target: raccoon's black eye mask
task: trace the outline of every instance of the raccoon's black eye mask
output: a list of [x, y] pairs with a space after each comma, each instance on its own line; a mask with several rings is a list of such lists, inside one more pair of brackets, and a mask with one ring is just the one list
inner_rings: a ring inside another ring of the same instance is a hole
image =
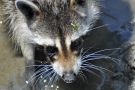
[[54, 46], [47, 46], [46, 48], [46, 52], [49, 57], [52, 57], [58, 53], [58, 48]]
[[84, 6], [85, 2], [85, 0], [76, 0], [77, 4], [83, 6]]
[[[47, 57], [49, 57], [50, 59], [54, 58], [52, 57], [58, 53], [58, 48], [55, 46], [47, 46], [45, 47], [41, 45], [34, 45], [34, 59], [40, 61], [47, 61]], [[70, 48], [74, 53], [74, 51], [78, 52], [77, 55], [78, 55], [81, 49], [83, 44], [83, 40], [79, 38], [79, 39], [76, 40], [71, 42]]]
[[44, 46], [38, 45], [34, 45], [34, 60], [39, 61], [37, 63], [41, 61], [44, 61], [48, 58], [45, 57], [47, 56], [44, 51]]
[[58, 51], [57, 47], [53, 46], [46, 46], [46, 49], [44, 46], [40, 45], [35, 45], [34, 48], [34, 59], [40, 62], [40, 61], [43, 62], [47, 62], [47, 57], [51, 58], [58, 53]]
[[82, 39], [78, 39], [76, 40], [71, 42], [71, 46], [70, 47], [72, 51], [76, 51], [78, 56], [78, 54], [79, 54], [83, 45], [83, 40]]

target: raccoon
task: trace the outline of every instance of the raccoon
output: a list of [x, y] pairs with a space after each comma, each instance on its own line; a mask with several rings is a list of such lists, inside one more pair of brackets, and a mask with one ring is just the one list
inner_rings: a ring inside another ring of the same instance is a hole
[[125, 54], [124, 55], [126, 56], [124, 56], [126, 63], [130, 66], [130, 70], [131, 72], [127, 74], [131, 74], [132, 78], [131, 79], [130, 84], [128, 88], [128, 90], [135, 90], [135, 72], [134, 74], [135, 70], [135, 54], [134, 56], [135, 50], [135, 24], [134, 26], [135, 22], [135, 11], [134, 7], [135, 9], [134, 5], [135, 1], [133, 0], [128, 0], [130, 1], [126, 1], [129, 3], [131, 11], [132, 11], [132, 18], [131, 16], [132, 19], [130, 23], [132, 26], [132, 34], [128, 41], [123, 45], [125, 49], [126, 47], [127, 50]]
[[[4, 4], [4, 13], [6, 17], [6, 24], [9, 29], [8, 29], [12, 38], [14, 42], [17, 47], [20, 47], [23, 57], [25, 57], [26, 61], [26, 66], [30, 67], [30, 69], [26, 69], [27, 77], [28, 78], [29, 78], [33, 75], [31, 73], [37, 69], [33, 67], [41, 67], [37, 73], [36, 71], [36, 75], [42, 76], [49, 71], [53, 73], [49, 75], [55, 75], [61, 78], [67, 83], [72, 83], [76, 78], [76, 77], [84, 64], [85, 67], [86, 62], [81, 60], [85, 57], [82, 55], [84, 39], [88, 32], [92, 30], [94, 25], [99, 18], [100, 16], [100, 10], [98, 1], [94, 0], [3, 0]], [[84, 58], [88, 58], [91, 56], [88, 56]], [[95, 66], [91, 66], [92, 69]]]

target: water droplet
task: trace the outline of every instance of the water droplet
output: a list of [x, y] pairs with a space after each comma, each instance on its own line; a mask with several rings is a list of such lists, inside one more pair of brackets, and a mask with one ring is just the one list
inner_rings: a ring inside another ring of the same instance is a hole
[[52, 84], [51, 87], [54, 87]]
[[48, 81], [46, 80], [42, 81], [45, 83]]
[[26, 81], [25, 80], [26, 84], [30, 83], [27, 81]]
[[40, 78], [43, 78], [43, 76], [40, 76]]
[[55, 87], [58, 89], [59, 87], [60, 86]]

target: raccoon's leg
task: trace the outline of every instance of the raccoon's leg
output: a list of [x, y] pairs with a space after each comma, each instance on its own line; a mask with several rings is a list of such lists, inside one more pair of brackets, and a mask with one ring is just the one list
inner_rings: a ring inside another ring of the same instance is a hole
[[30, 80], [32, 76], [34, 73], [34, 67], [32, 66], [34, 63], [34, 49], [32, 43], [31, 45], [32, 41], [33, 38], [31, 33], [24, 22], [23, 21], [19, 19], [20, 20], [17, 20], [14, 22], [16, 26], [13, 28], [13, 34], [14, 38], [16, 41], [18, 45], [19, 46], [20, 46], [23, 56], [25, 59], [25, 65], [26, 63], [25, 68], [25, 78], [27, 83], [28, 81], [28, 85], [26, 85], [31, 87], [29, 88], [33, 88], [29, 90], [34, 90], [33, 87], [34, 80]]
[[[25, 79], [26, 83], [30, 80], [30, 79], [34, 72], [34, 67], [26, 67], [28, 66], [32, 66], [34, 63], [34, 58], [33, 54], [34, 50], [31, 44], [32, 42], [33, 44], [33, 35], [29, 29], [26, 21], [22, 13], [18, 11], [18, 10], [15, 6], [15, 1], [18, 1], [16, 0], [2, 0], [3, 2], [3, 10], [5, 21], [4, 21], [5, 23], [5, 27], [9, 33], [10, 35], [8, 36], [11, 36], [11, 40], [13, 40], [13, 41], [17, 47], [20, 47], [24, 58], [25, 58], [25, 71], [24, 76], [26, 80]], [[31, 90], [35, 90], [33, 88], [33, 84], [34, 82], [35, 81], [31, 82], [31, 84], [26, 85], [28, 86], [30, 85]], [[23, 1], [27, 1], [29, 0], [25, 0]], [[25, 89], [28, 90], [30, 89]], [[25, 90], [24, 88], [23, 90]]]
[[34, 75], [35, 68], [32, 66], [35, 64], [34, 59], [34, 50], [32, 46], [33, 45], [26, 44], [21, 47], [21, 48], [23, 55], [25, 58], [25, 74], [24, 72], [26, 84], [29, 84], [25, 86], [27, 87], [25, 88], [28, 88], [28, 90], [35, 90], [34, 85], [34, 79], [32, 77], [33, 73]]

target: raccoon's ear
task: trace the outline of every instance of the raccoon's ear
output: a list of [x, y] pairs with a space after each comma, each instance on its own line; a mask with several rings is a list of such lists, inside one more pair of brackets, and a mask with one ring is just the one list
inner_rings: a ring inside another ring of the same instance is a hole
[[39, 9], [33, 2], [26, 0], [16, 0], [15, 4], [16, 6], [22, 13], [26, 18], [26, 19], [30, 20], [34, 18], [35, 16], [39, 14], [40, 10]]

